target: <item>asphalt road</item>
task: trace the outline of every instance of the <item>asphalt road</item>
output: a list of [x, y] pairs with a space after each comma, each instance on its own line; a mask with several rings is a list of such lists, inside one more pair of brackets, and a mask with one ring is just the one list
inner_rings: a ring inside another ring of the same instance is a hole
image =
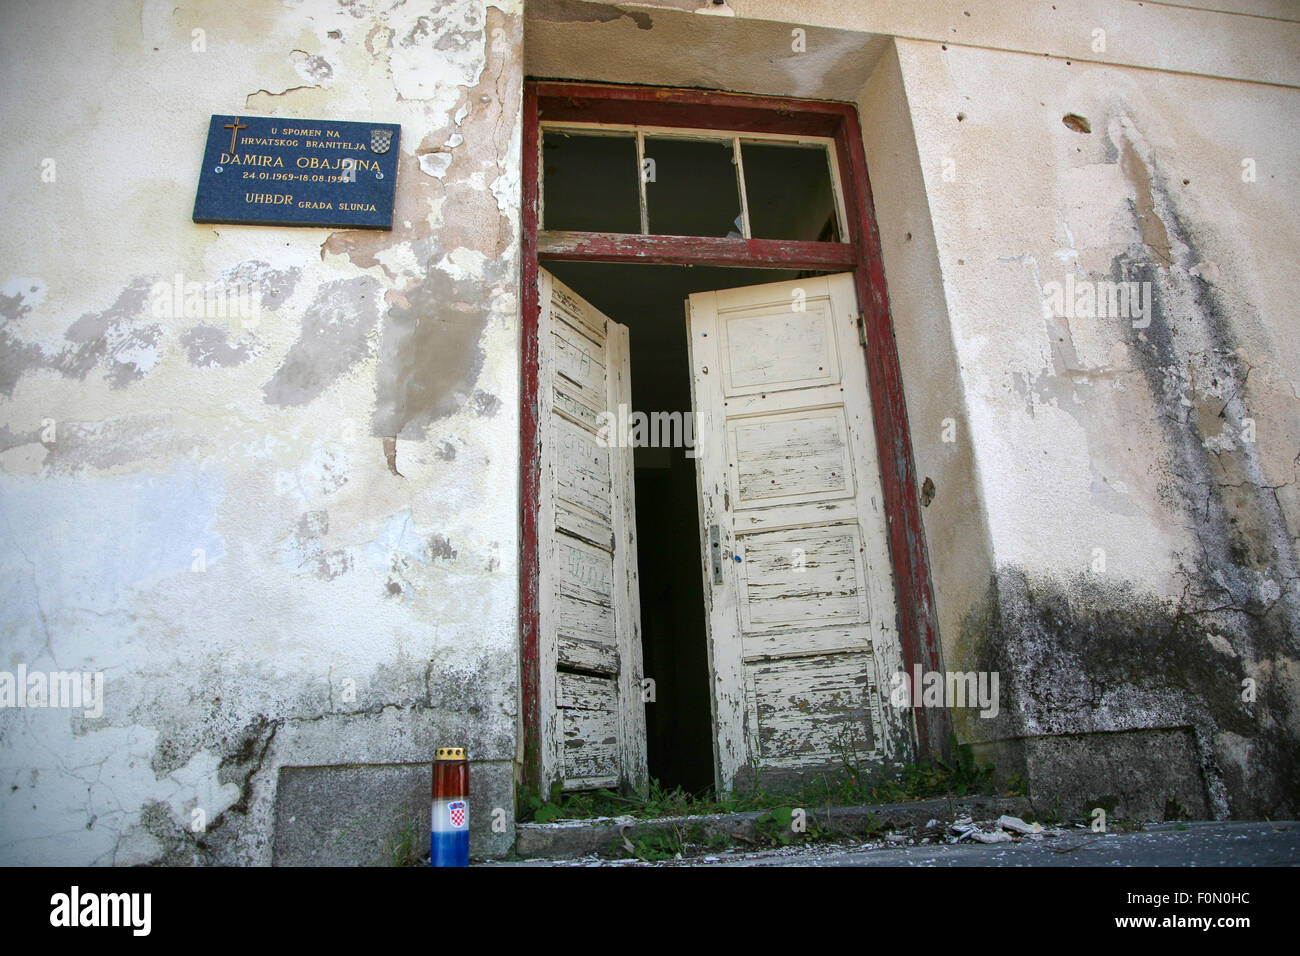
[[968, 843], [912, 847], [835, 849], [799, 848], [798, 852], [768, 857], [756, 853], [751, 860], [718, 860], [717, 866], [805, 866], [828, 867], [865, 866], [930, 867], [1083, 867], [1167, 866], [1171, 867], [1300, 866], [1300, 823], [1217, 822], [1184, 824], [1185, 830], [1174, 824], [1161, 824], [1138, 832], [1097, 834], [1085, 831], [1049, 840], [985, 845]]

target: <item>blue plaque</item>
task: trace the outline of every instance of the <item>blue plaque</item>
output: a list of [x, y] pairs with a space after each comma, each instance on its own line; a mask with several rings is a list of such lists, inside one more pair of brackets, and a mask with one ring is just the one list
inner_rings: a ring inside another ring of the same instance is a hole
[[354, 228], [391, 229], [401, 127], [395, 124], [348, 122], [272, 117], [212, 116], [193, 214], [194, 222]]

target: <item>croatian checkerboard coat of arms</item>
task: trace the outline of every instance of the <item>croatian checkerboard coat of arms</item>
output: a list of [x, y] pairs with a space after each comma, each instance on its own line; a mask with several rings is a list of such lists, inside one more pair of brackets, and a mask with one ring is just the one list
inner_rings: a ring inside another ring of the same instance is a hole
[[466, 803], [463, 801], [454, 801], [448, 804], [450, 820], [453, 827], [458, 829], [464, 827], [466, 818]]
[[372, 151], [377, 154], [382, 154], [387, 152], [391, 146], [392, 136], [392, 131], [380, 129], [372, 129], [370, 133], [370, 147]]

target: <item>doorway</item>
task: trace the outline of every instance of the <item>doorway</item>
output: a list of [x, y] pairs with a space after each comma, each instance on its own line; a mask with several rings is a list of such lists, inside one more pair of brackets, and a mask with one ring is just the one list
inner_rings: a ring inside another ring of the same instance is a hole
[[[798, 774], [826, 761], [832, 731], [864, 729], [872, 759], [906, 759], [934, 738], [938, 724], [922, 715], [879, 706], [884, 678], [915, 663], [937, 667], [926, 562], [897, 366], [855, 112], [848, 104], [798, 103], [744, 95], [530, 82], [525, 95], [522, 614], [524, 784], [641, 789], [648, 775], [671, 787], [732, 789], [748, 770], [775, 765]], [[646, 447], [556, 463], [555, 455], [590, 451], [583, 418], [626, 401], [636, 411], [704, 415], [707, 468], [677, 448]], [[561, 503], [560, 525], [551, 503], [592, 483], [609, 488], [609, 528]], [[579, 595], [591, 623], [585, 633], [559, 634], [554, 605]], [[598, 565], [612, 575], [609, 595], [590, 590]], [[563, 409], [579, 382], [587, 403]], [[568, 779], [565, 747], [584, 772]], [[568, 593], [555, 554], [570, 561]], [[580, 557], [570, 535], [588, 536]]]
[[[695, 448], [674, 439], [686, 436], [694, 447], [694, 433], [674, 432], [670, 441], [666, 429], [650, 429], [644, 445], [634, 449], [637, 563], [639, 571], [640, 617], [644, 676], [653, 682], [646, 692], [646, 745], [649, 776], [665, 789], [681, 788], [700, 795], [714, 786], [715, 778], [705, 602], [702, 580]], [[808, 273], [784, 270], [572, 262], [547, 262], [546, 269], [606, 315], [629, 328], [632, 410], [682, 421], [693, 414], [686, 324], [682, 308], [691, 294], [805, 277]]]

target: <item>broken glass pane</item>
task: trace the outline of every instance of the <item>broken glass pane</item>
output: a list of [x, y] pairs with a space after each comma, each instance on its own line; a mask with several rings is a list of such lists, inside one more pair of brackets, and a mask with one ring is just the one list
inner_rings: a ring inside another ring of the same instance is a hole
[[835, 242], [841, 239], [835, 208], [827, 148], [820, 145], [742, 142], [741, 147], [752, 238]]
[[632, 134], [601, 135], [547, 130], [543, 132], [542, 228], [548, 230], [641, 233], [635, 138]]
[[650, 234], [666, 235], [725, 237], [736, 228], [735, 224], [742, 211], [731, 140], [693, 140], [646, 136], [644, 143], [644, 161]]

